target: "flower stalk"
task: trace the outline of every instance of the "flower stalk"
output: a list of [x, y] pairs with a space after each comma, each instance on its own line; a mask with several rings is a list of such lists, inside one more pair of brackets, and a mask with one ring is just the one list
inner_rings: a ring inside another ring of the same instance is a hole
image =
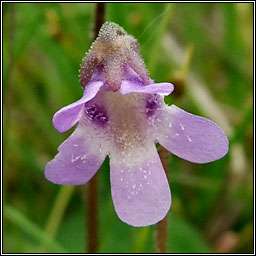
[[88, 190], [86, 189], [84, 190], [88, 191], [88, 205], [87, 220], [86, 224], [87, 228], [87, 238], [86, 240], [88, 253], [94, 253], [97, 251], [98, 245], [98, 195], [99, 179], [98, 174], [96, 174], [89, 183], [88, 186]]
[[[156, 243], [155, 248], [157, 253], [165, 253], [166, 251], [167, 240], [168, 234], [168, 213], [165, 218], [157, 224], [156, 235]], [[163, 166], [168, 180], [169, 180], [169, 174], [168, 176], [169, 168], [169, 153], [165, 148], [160, 145], [159, 144], [158, 152]]]
[[[87, 249], [89, 253], [95, 253], [97, 250], [99, 242], [98, 241], [98, 196], [99, 184], [98, 186], [99, 181], [98, 174], [96, 174], [89, 183], [88, 185], [88, 189], [89, 190], [85, 189], [88, 194], [88, 203], [87, 226], [87, 240], [86, 238]], [[96, 38], [101, 27], [104, 22], [105, 10], [105, 3], [97, 3], [96, 6], [96, 14], [95, 21], [94, 34], [94, 38]]]

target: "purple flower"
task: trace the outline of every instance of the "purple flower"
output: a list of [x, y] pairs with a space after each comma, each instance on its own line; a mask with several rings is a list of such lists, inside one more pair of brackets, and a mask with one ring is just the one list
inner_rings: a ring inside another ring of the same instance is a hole
[[[84, 60], [81, 72], [81, 82], [84, 88], [84, 93], [81, 99], [59, 110], [53, 117], [53, 125], [60, 132], [65, 132], [77, 123], [76, 128], [72, 135], [58, 147], [59, 153], [46, 165], [45, 175], [48, 180], [56, 184], [75, 185], [80, 185], [89, 181], [100, 167], [107, 155], [110, 159], [110, 170], [111, 192], [116, 212], [121, 220], [132, 226], [145, 226], [155, 224], [166, 216], [171, 204], [171, 197], [169, 185], [155, 146], [156, 141], [174, 154], [186, 160], [197, 163], [205, 163], [217, 160], [225, 155], [228, 150], [228, 139], [222, 130], [213, 122], [207, 119], [188, 113], [174, 105], [168, 106], [164, 103], [164, 96], [172, 93], [174, 86], [169, 83], [154, 83], [148, 76], [144, 64], [139, 55], [135, 38], [127, 35], [124, 30], [114, 23], [105, 23], [91, 50]], [[101, 47], [105, 47], [103, 51]]]

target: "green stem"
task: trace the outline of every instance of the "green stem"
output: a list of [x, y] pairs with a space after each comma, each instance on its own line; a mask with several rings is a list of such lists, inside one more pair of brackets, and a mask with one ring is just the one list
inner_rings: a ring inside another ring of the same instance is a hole
[[[56, 234], [60, 224], [62, 220], [67, 206], [75, 187], [71, 186], [62, 186], [59, 190], [58, 194], [57, 195], [51, 212], [48, 219], [45, 229], [45, 233], [50, 239], [54, 238]], [[46, 246], [45, 241], [42, 240], [39, 249], [40, 252], [44, 252]]]
[[164, 14], [160, 22], [159, 29], [158, 27], [158, 32], [156, 35], [157, 40], [155, 40], [154, 47], [151, 52], [151, 54], [149, 66], [149, 70], [151, 73], [152, 74], [154, 73], [157, 62], [157, 60], [159, 53], [160, 46], [165, 32], [167, 28], [168, 22], [172, 15], [174, 7], [174, 4], [172, 3], [170, 4], [166, 4], [166, 8], [165, 9]]
[[3, 211], [5, 218], [9, 219], [10, 221], [19, 227], [26, 233], [30, 235], [34, 238], [41, 242], [42, 242], [47, 246], [48, 250], [52, 250], [54, 252], [60, 253], [64, 253], [67, 251], [59, 245], [54, 239], [50, 237], [34, 223], [30, 220], [18, 210], [13, 207], [9, 205], [5, 204], [3, 208]]
[[62, 186], [59, 191], [55, 200], [54, 205], [51, 212], [46, 225], [45, 231], [50, 237], [54, 237], [55, 236], [62, 219], [63, 219], [64, 214], [69, 201], [74, 191], [75, 186]]

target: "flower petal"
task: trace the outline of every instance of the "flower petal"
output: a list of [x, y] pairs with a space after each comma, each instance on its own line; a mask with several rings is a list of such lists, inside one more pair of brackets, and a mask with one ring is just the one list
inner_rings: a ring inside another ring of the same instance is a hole
[[69, 105], [62, 108], [57, 112], [54, 114], [53, 119], [53, 124], [56, 130], [60, 132], [64, 132], [68, 130], [77, 123], [79, 116], [79, 114], [83, 104], [94, 98], [97, 93], [101, 87], [102, 87], [103, 83], [102, 81], [95, 81], [90, 83], [85, 87], [85, 88], [83, 96], [81, 99]]
[[155, 145], [151, 144], [146, 153], [143, 147], [140, 152], [135, 152], [138, 154], [130, 155], [129, 154], [123, 155], [118, 155], [110, 156], [110, 161], [111, 171], [110, 173], [112, 198], [116, 212], [120, 219], [126, 223], [133, 226], [146, 226], [154, 224], [163, 219], [169, 210], [171, 203], [171, 197], [170, 190], [167, 178], [156, 150]]
[[134, 79], [132, 80], [123, 80], [121, 85], [120, 92], [123, 96], [124, 95], [135, 92], [140, 93], [154, 94], [169, 95], [174, 89], [174, 88], [173, 84], [169, 83], [154, 83], [144, 86], [139, 79]]
[[78, 127], [72, 135], [58, 147], [59, 152], [52, 161], [48, 162], [45, 169], [45, 177], [50, 181], [56, 184], [71, 185], [80, 185], [85, 183], [89, 181], [93, 176], [99, 168], [103, 162], [106, 156], [103, 152], [99, 150], [99, 147], [89, 141], [88, 137], [83, 130]]
[[200, 163], [207, 163], [222, 158], [228, 151], [228, 140], [224, 132], [213, 122], [205, 118], [191, 114], [181, 109], [174, 105], [168, 107], [162, 111], [159, 111], [157, 119], [159, 121], [157, 128], [157, 139], [160, 144], [176, 155], [191, 162]]

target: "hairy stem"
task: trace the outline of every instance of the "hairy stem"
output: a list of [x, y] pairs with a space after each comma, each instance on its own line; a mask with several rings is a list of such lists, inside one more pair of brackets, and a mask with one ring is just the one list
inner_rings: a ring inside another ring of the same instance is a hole
[[[88, 203], [87, 226], [87, 249], [89, 253], [95, 253], [97, 250], [99, 242], [98, 241], [98, 178], [98, 174], [96, 174], [89, 183], [88, 188]], [[101, 27], [104, 22], [105, 8], [105, 3], [97, 3], [96, 6], [95, 26], [94, 29], [94, 38], [96, 38]]]
[[105, 16], [105, 8], [106, 4], [104, 3], [97, 3], [96, 10], [95, 24], [94, 31], [94, 36], [95, 40], [101, 27], [104, 22]]
[[[168, 214], [164, 219], [157, 224], [156, 237], [156, 241], [155, 248], [157, 253], [164, 253], [166, 252], [167, 236], [168, 218]], [[160, 145], [159, 146], [158, 150], [161, 161], [167, 176], [168, 179], [169, 160], [169, 152], [164, 148]]]

